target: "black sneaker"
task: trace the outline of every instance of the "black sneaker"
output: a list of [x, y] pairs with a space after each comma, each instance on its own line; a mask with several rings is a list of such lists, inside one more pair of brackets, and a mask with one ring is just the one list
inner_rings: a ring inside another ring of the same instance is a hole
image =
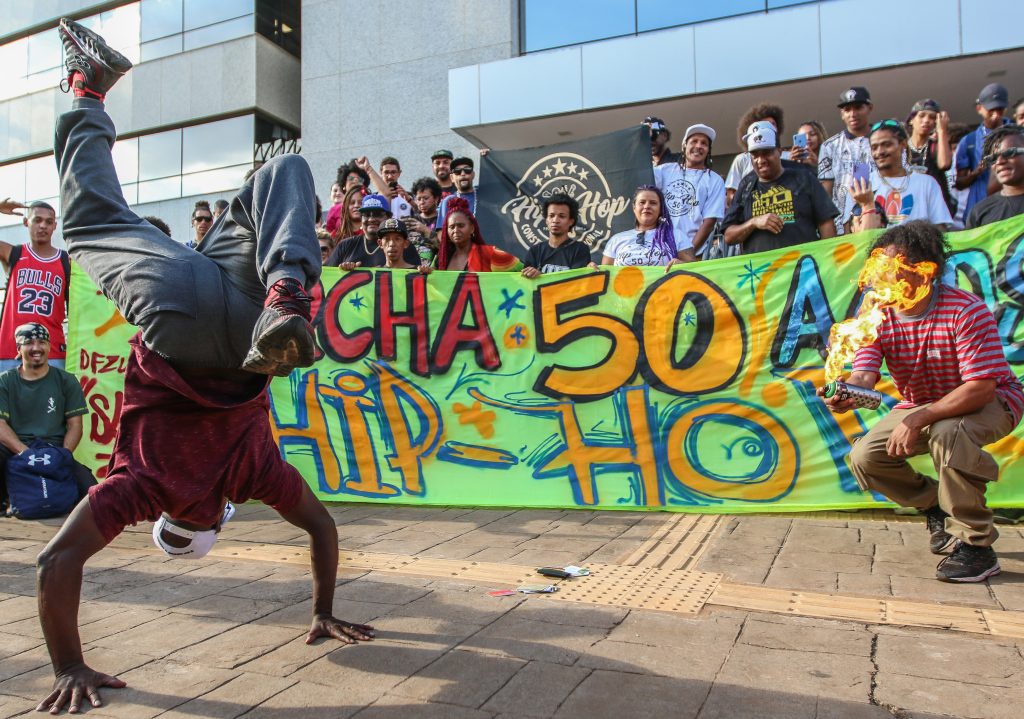
[[953, 550], [957, 540], [944, 529], [944, 522], [949, 515], [940, 508], [936, 506], [923, 512], [926, 519], [927, 528], [930, 534], [929, 549], [934, 554], [947, 554]]
[[311, 299], [299, 282], [290, 278], [277, 281], [269, 290], [265, 307], [254, 328], [252, 346], [241, 368], [256, 373], [277, 376], [288, 376], [295, 367], [308, 367], [314, 363], [315, 343], [310, 319]]
[[60, 21], [58, 29], [64, 49], [67, 77], [62, 83], [62, 89], [73, 91], [77, 97], [87, 96], [102, 100], [118, 79], [131, 69], [132, 63], [121, 54], [108, 46], [102, 37], [74, 21], [65, 18]]
[[940, 581], [966, 583], [981, 582], [1002, 572], [995, 551], [990, 547], [982, 547], [970, 545], [964, 542], [958, 541], [955, 549], [951, 555], [941, 560], [937, 567], [936, 576]]

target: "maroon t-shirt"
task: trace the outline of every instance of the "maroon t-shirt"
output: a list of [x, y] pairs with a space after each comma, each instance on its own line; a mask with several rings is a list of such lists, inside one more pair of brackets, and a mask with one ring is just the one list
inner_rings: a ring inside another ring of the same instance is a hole
[[129, 524], [159, 519], [162, 511], [177, 519], [213, 527], [223, 511], [225, 497], [238, 504], [255, 498], [283, 513], [293, 509], [302, 497], [304, 480], [282, 457], [270, 429], [266, 378], [256, 375], [241, 380], [239, 371], [209, 372], [185, 377], [158, 354], [146, 348], [138, 334], [130, 340], [131, 350], [126, 368], [124, 403], [107, 478], [89, 490], [90, 507], [101, 533], [109, 542]]

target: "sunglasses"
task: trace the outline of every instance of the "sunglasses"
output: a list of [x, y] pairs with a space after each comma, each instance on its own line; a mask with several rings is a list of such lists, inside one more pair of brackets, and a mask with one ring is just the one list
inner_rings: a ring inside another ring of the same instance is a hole
[[328, 246], [322, 245], [321, 244], [320, 248], [321, 254], [325, 254], [329, 253], [330, 249]]
[[193, 219], [197, 222], [213, 222], [213, 216], [199, 215]]
[[369, 218], [384, 218], [388, 215], [386, 212], [379, 210], [363, 210], [362, 215]]
[[894, 119], [887, 119], [874, 123], [870, 128], [870, 133], [873, 133], [881, 129], [887, 129], [895, 131], [898, 136], [906, 137], [906, 132], [902, 124], [898, 121]]
[[474, 170], [472, 168], [468, 168], [462, 167], [464, 168], [460, 168], [451, 170], [451, 174], [458, 175], [469, 174], [473, 174]]
[[1020, 147], [1016, 147], [1012, 148], [1008, 148], [999, 152], [990, 154], [984, 157], [984, 162], [990, 165], [993, 165], [1000, 159], [1008, 161], [1017, 156], [1024, 155], [1024, 148]]

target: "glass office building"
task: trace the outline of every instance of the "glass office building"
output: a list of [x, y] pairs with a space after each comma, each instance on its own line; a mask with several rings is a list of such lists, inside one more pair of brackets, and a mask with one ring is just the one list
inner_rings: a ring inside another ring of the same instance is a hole
[[[140, 213], [158, 215], [170, 225], [175, 238], [185, 242], [191, 235], [189, 217], [195, 201], [230, 196], [257, 159], [266, 159], [269, 144], [281, 139], [296, 140], [299, 136], [300, 32], [299, 3], [282, 0], [139, 0], [118, 4], [70, 0], [45, 3], [19, 3], [0, 23], [0, 65], [7, 72], [0, 93], [0, 194], [29, 201], [46, 200], [59, 208], [57, 176], [52, 150], [53, 123], [71, 100], [56, 88], [64, 75], [62, 51], [56, 27], [60, 16], [69, 16], [98, 32], [137, 65], [108, 97], [108, 107], [120, 134], [112, 152], [126, 198]], [[26, 236], [18, 218], [0, 215], [0, 240], [22, 242]], [[273, 147], [295, 149], [296, 143], [275, 143]], [[276, 80], [260, 84], [260, 73]]]

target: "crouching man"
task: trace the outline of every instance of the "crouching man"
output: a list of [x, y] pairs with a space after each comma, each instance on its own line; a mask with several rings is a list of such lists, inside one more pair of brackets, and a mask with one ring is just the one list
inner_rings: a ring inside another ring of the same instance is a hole
[[[847, 383], [872, 389], [880, 379], [880, 367], [884, 359], [902, 401], [853, 446], [848, 462], [862, 489], [877, 491], [901, 506], [918, 508], [926, 517], [932, 553], [949, 554], [937, 566], [937, 579], [949, 582], [980, 582], [1001, 572], [992, 545], [998, 535], [985, 499], [986, 484], [998, 479], [998, 463], [982, 448], [1008, 435], [1019, 423], [1024, 407], [1024, 390], [1007, 363], [993, 314], [976, 295], [903, 268], [895, 279], [908, 282], [908, 297], [924, 284], [927, 294], [904, 313], [887, 309], [876, 341], [857, 351]], [[908, 266], [930, 261], [938, 267], [932, 278], [940, 278], [950, 250], [940, 228], [924, 221], [912, 221], [886, 231], [872, 245], [892, 257], [901, 257]], [[917, 472], [906, 459], [930, 453], [938, 479]], [[824, 401], [834, 413], [852, 409], [851, 400], [837, 401], [835, 396]]]

